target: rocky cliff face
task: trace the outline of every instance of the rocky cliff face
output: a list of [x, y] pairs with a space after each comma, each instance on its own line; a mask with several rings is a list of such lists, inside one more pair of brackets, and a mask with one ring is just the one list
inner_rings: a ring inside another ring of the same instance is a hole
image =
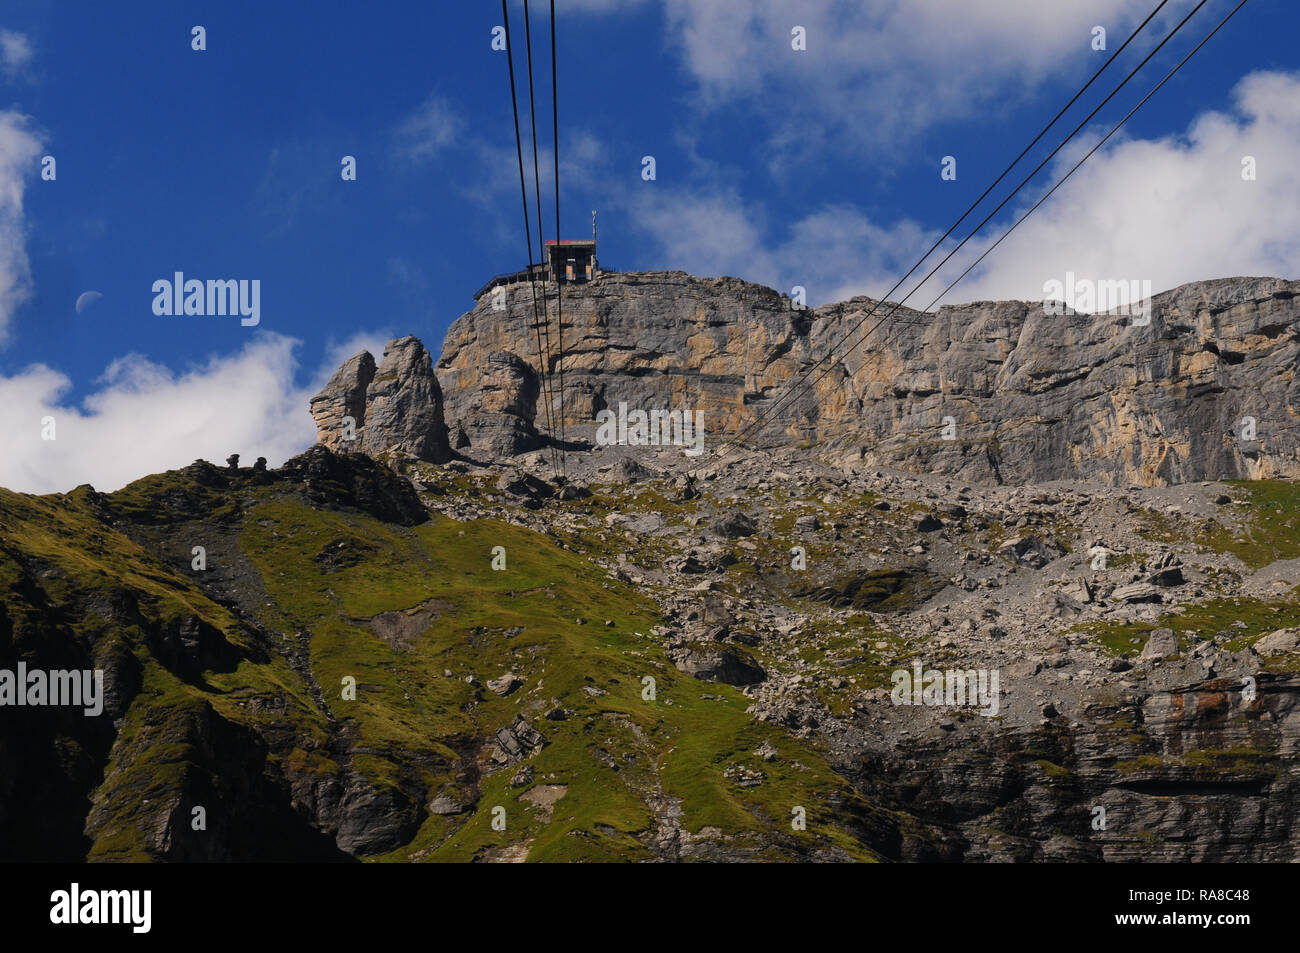
[[[698, 278], [679, 272], [606, 274], [595, 283], [564, 288], [563, 417], [558, 398], [558, 348], [548, 360], [539, 353], [528, 287], [506, 287], [502, 311], [489, 294], [448, 329], [434, 381], [422, 374], [387, 378], [387, 391], [372, 394], [391, 360], [367, 379], [373, 360], [363, 353], [347, 363], [313, 403], [322, 443], [337, 447], [336, 422], [347, 407], [374, 418], [376, 398], [385, 397], [384, 425], [369, 425], [360, 447], [368, 452], [395, 446], [432, 459], [445, 450], [429, 433], [439, 415], [445, 415], [456, 450], [473, 458], [499, 459], [540, 447], [562, 424], [569, 442], [593, 442], [596, 412], [611, 407], [702, 410], [710, 448], [764, 414], [764, 425], [753, 441], [765, 446], [802, 445], [858, 453], [868, 464], [950, 475], [981, 483], [1021, 483], [1080, 478], [1149, 486], [1208, 479], [1300, 475], [1300, 310], [1295, 299], [1300, 282], [1251, 277], [1193, 283], [1155, 297], [1150, 325], [1136, 327], [1129, 315], [1046, 314], [1038, 302], [980, 302], [924, 313], [902, 308], [864, 340], [850, 333], [876, 302], [863, 298], [798, 312], [774, 290], [731, 278]], [[550, 374], [554, 397], [549, 408], [539, 398], [541, 373]], [[388, 346], [402, 354], [423, 348], [409, 337]]]
[[410, 336], [389, 342], [378, 368], [370, 352], [362, 351], [340, 367], [324, 390], [311, 401], [311, 411], [318, 427], [318, 442], [334, 450], [356, 450], [372, 455], [392, 448], [430, 462], [444, 462], [451, 458], [443, 412], [443, 397], [426, 348], [416, 337]]
[[1056, 716], [1022, 732], [975, 731], [962, 724], [917, 740], [867, 738], [845, 759], [844, 768], [874, 797], [908, 812], [920, 823], [923, 835], [902, 835], [897, 855], [903, 859], [920, 861], [1255, 862], [1291, 856], [1300, 833], [1293, 816], [1274, 810], [1279, 805], [1295, 805], [1300, 798], [1294, 766], [1299, 677], [1263, 674], [1256, 697], [1243, 703], [1238, 679], [1201, 681], [1148, 695], [1091, 699], [1081, 724]]

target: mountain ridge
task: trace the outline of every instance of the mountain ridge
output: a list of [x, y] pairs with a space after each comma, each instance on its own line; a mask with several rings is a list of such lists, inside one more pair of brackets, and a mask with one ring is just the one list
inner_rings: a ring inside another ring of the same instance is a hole
[[[1300, 282], [1271, 278], [1236, 278], [1190, 283], [1153, 296], [1150, 325], [1134, 326], [1127, 314], [1047, 314], [1041, 302], [1001, 301], [945, 306], [931, 314], [900, 308], [862, 347], [849, 332], [877, 302], [864, 297], [799, 311], [773, 289], [732, 278], [698, 278], [682, 272], [606, 273], [593, 283], [564, 287], [564, 401], [543, 402], [541, 369], [548, 368], [552, 396], [558, 387], [557, 354], [539, 357], [530, 288], [518, 283], [486, 295], [448, 328], [436, 363], [413, 335], [389, 343], [395, 354], [380, 363], [385, 392], [368, 395], [361, 368], [373, 356], [353, 356], [311, 402], [320, 442], [335, 449], [403, 450], [437, 463], [457, 455], [502, 461], [555, 442], [548, 419], [580, 450], [593, 442], [596, 414], [622, 402], [645, 409], [689, 407], [703, 411], [711, 444], [716, 448], [765, 415], [747, 443], [768, 448], [803, 444], [824, 453], [857, 452], [867, 464], [1007, 485], [1075, 478], [1151, 486], [1211, 479], [1290, 477], [1300, 474], [1300, 305]], [[356, 445], [344, 441], [344, 409], [360, 424]], [[546, 290], [552, 317], [556, 286]]]
[[[1279, 470], [1295, 391], [1293, 283], [1267, 279], [1198, 284], [1158, 298], [1152, 332], [1103, 316], [1050, 317], [1023, 303], [978, 304], [922, 317], [777, 424], [769, 445], [692, 457], [679, 446], [594, 445], [578, 431], [599, 401], [751, 411], [817, 355], [822, 328], [843, 328], [862, 303], [792, 313], [774, 292], [734, 280], [658, 274], [603, 279], [573, 298], [568, 385], [591, 400], [570, 412], [567, 480], [553, 477], [540, 383], [525, 348], [528, 314], [476, 310], [454, 324], [438, 364], [414, 336], [350, 359], [313, 403], [323, 440], [277, 469], [197, 462], [102, 494], [87, 486], [43, 497], [0, 491], [0, 669], [103, 671], [103, 718], [56, 706], [0, 708], [0, 858], [28, 860], [518, 860], [1279, 861], [1300, 858], [1300, 587], [1300, 493], [1294, 480], [1176, 482], [1205, 468]], [[1214, 422], [1248, 397], [1261, 416], [1254, 447], [1164, 446], [1173, 463], [1143, 468], [1151, 433], [1117, 430], [1136, 460], [1098, 474], [1068, 440], [1099, 406]], [[1008, 415], [978, 451], [912, 426], [958, 398]], [[957, 672], [993, 695], [899, 694], [899, 680], [953, 680]], [[1112, 376], [1132, 384], [1083, 399]]]

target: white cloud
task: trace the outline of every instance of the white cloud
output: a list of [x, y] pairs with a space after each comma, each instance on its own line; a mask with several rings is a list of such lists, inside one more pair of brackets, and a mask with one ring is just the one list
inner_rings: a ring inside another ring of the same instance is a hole
[[23, 34], [8, 30], [0, 29], [0, 72], [9, 77], [13, 77], [21, 74], [33, 59], [33, 51], [29, 39]]
[[[496, 142], [470, 136], [465, 143], [472, 151], [475, 175], [461, 184], [461, 195], [485, 207], [484, 228], [490, 228], [504, 255], [497, 270], [522, 268], [530, 247], [536, 261], [536, 209], [530, 136], [525, 125], [524, 169], [528, 200], [531, 243], [523, 246], [518, 157], [513, 139], [513, 127], [507, 122], [504, 138]], [[603, 184], [593, 179], [607, 167], [608, 157], [604, 144], [585, 129], [562, 131], [560, 169], [562, 218], [566, 238], [586, 235], [589, 210], [600, 205]], [[539, 141], [538, 166], [541, 178], [540, 192], [544, 239], [552, 238], [555, 224], [554, 199], [554, 151]]]
[[[386, 337], [370, 331], [328, 346], [326, 358], [305, 386], [295, 387], [297, 340], [260, 331], [238, 354], [214, 358], [181, 374], [133, 354], [113, 361], [97, 383], [98, 388], [77, 407], [63, 399], [73, 384], [66, 375], [37, 363], [10, 377], [0, 376], [0, 405], [6, 408], [7, 427], [0, 431], [0, 486], [23, 492], [61, 492], [87, 482], [102, 491], [114, 490], [143, 475], [183, 466], [200, 457], [220, 464], [231, 453], [239, 453], [245, 465], [263, 455], [273, 467], [315, 442], [315, 428], [308, 409], [309, 401], [343, 360], [365, 347], [379, 359]], [[42, 418], [54, 417], [56, 440], [42, 440]]]
[[[1237, 83], [1232, 113], [1207, 112], [1196, 119], [1185, 133], [1156, 140], [1112, 139], [940, 304], [987, 299], [1042, 300], [1044, 282], [1072, 271], [1081, 278], [1150, 280], [1156, 292], [1193, 281], [1236, 276], [1300, 277], [1300, 178], [1294, 175], [1295, 156], [1300, 155], [1300, 75], [1260, 71]], [[796, 283], [806, 287], [812, 305], [858, 295], [882, 296], [941, 233], [908, 221], [875, 223], [852, 206], [827, 206], [780, 228], [770, 229], [764, 207], [725, 187], [680, 188], [659, 182], [639, 188], [611, 188], [611, 194], [655, 247], [644, 257], [700, 274], [731, 274], [787, 291]], [[1049, 186], [1032, 184], [907, 303], [920, 309], [984, 251]], [[1086, 144], [1063, 151], [1043, 179], [1054, 183], [1104, 132], [1095, 132]], [[956, 242], [952, 238], [891, 296], [902, 299]], [[955, 233], [962, 238], [995, 204], [991, 199]], [[1242, 159], [1253, 155], [1258, 171], [1257, 181], [1242, 181]]]
[[660, 247], [660, 255], [655, 258], [663, 268], [680, 268], [700, 275], [729, 274], [760, 280], [773, 273], [773, 254], [763, 247], [765, 229], [760, 208], [746, 203], [735, 191], [662, 187], [657, 185], [625, 192], [620, 200], [629, 203], [634, 226], [647, 232]]
[[[732, 190], [658, 188], [623, 191], [616, 201], [628, 209], [632, 224], [658, 247], [645, 256], [655, 261], [655, 268], [678, 268], [699, 275], [731, 275], [764, 284], [788, 294], [795, 285], [805, 287], [809, 303], [815, 305], [865, 293], [861, 275], [875, 279], [902, 274], [938, 237], [910, 220], [882, 226], [850, 206], [828, 204], [786, 227], [783, 240], [768, 244], [765, 211]], [[893, 279], [882, 288], [870, 287], [879, 293], [892, 285]]]
[[13, 110], [0, 112], [0, 345], [8, 337], [8, 326], [16, 309], [30, 298], [30, 267], [25, 248], [23, 201], [27, 181], [35, 173], [42, 146], [33, 129], [29, 118]]
[[[1232, 113], [1204, 112], [1184, 134], [1155, 140], [1112, 140], [1084, 164], [1080, 170], [952, 292], [952, 301], [1004, 298], [1042, 299], [1044, 282], [1073, 270], [1079, 277], [1150, 280], [1156, 292], [1195, 280], [1240, 276], [1300, 277], [1300, 179], [1293, 170], [1300, 151], [1300, 74], [1261, 72], [1244, 77], [1235, 87]], [[1001, 232], [1000, 228], [971, 252], [974, 242], [957, 255], [963, 269]], [[1257, 165], [1257, 181], [1243, 181], [1243, 157], [1253, 156]], [[1058, 161], [1053, 181], [1078, 159]], [[1027, 209], [1043, 186], [1019, 207]]]
[[[981, 0], [928, 0], [906, 4], [891, 0], [752, 0], [664, 0], [667, 22], [681, 51], [683, 67], [699, 88], [695, 105], [704, 115], [742, 101], [767, 125], [774, 168], [819, 156], [825, 148], [882, 150], [942, 121], [969, 115], [981, 109], [1000, 109], [1029, 95], [1037, 84], [1053, 76], [1080, 75], [1095, 68], [1106, 54], [1091, 50], [1092, 28], [1098, 24], [1107, 28], [1109, 49], [1114, 51], [1154, 4], [1117, 0]], [[791, 49], [792, 30], [798, 25], [806, 29], [806, 52]], [[1171, 9], [1189, 5], [1187, 0], [1178, 0]]]
[[331, 337], [326, 344], [325, 355], [313, 378], [313, 382], [308, 388], [313, 396], [329, 379], [342, 363], [363, 350], [369, 351], [378, 363], [381, 358], [385, 345], [399, 335], [387, 328], [364, 331], [360, 331], [340, 341]]
[[[806, 217], [795, 224], [778, 254], [778, 261], [793, 263], [799, 271], [791, 271], [789, 279], [808, 288], [810, 304], [845, 300], [865, 291], [855, 276], [865, 274], [879, 276], [870, 289], [878, 296], [884, 294], [941, 235], [908, 220], [886, 226], [876, 224], [850, 207], [828, 207]], [[901, 294], [910, 289], [910, 284], [904, 283]]]
[[396, 131], [395, 138], [398, 155], [418, 163], [428, 161], [458, 142], [465, 128], [465, 124], [448, 99], [435, 92], [429, 95], [421, 105], [401, 122]]

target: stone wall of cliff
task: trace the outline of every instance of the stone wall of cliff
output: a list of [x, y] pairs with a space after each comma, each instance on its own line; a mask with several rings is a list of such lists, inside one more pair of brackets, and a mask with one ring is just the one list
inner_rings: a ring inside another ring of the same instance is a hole
[[764, 426], [747, 443], [852, 451], [871, 464], [954, 476], [967, 481], [1020, 483], [1072, 478], [1147, 485], [1214, 479], [1300, 476], [1300, 311], [1297, 282], [1266, 278], [1241, 278], [1192, 283], [1154, 297], [1151, 323], [1137, 327], [1128, 315], [1046, 314], [1040, 302], [979, 302], [940, 309], [934, 315], [901, 308], [864, 340], [851, 332], [876, 302], [863, 298], [802, 311], [771, 289], [732, 278], [699, 278], [680, 272], [608, 273], [592, 284], [563, 288], [563, 421], [560, 417], [555, 286], [548, 288], [552, 353], [549, 362], [539, 353], [530, 288], [520, 284], [486, 296], [449, 328], [433, 376], [413, 354], [424, 349], [413, 337], [392, 342], [379, 369], [364, 352], [350, 360], [312, 403], [322, 442], [336, 447], [340, 417], [350, 408], [368, 421], [358, 449], [371, 453], [393, 446], [436, 461], [455, 451], [477, 459], [499, 459], [543, 446], [561, 426], [570, 444], [592, 443], [600, 409], [699, 409], [711, 449], [763, 414]]

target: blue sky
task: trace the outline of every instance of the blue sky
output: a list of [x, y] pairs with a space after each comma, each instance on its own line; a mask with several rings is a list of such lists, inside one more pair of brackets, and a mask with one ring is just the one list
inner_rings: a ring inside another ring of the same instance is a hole
[[[305, 399], [342, 356], [400, 334], [417, 333], [436, 355], [445, 331], [491, 274], [521, 267], [525, 253], [505, 55], [490, 49], [499, 3], [266, 4], [264, 0], [92, 2], [5, 0], [0, 28], [0, 396], [20, 421], [1, 442], [0, 484], [23, 490], [62, 490], [87, 480], [106, 490], [148, 471], [234, 451], [279, 460], [312, 442]], [[813, 304], [887, 290], [1108, 55], [1091, 49], [1091, 27], [1104, 25], [1113, 51], [1157, 0], [997, 0], [722, 2], [700, 0], [559, 0], [561, 201], [566, 238], [589, 234], [591, 209], [599, 209], [601, 261], [620, 270], [669, 268], [750, 278], [785, 290], [802, 283]], [[1296, 182], [1298, 8], [1284, 0], [1254, 0], [1157, 96], [1022, 238], [1003, 247], [951, 297], [1035, 297], [1043, 282], [1066, 271], [1152, 280], [1158, 291], [1184, 281], [1246, 273], [1297, 277], [1300, 195]], [[190, 277], [261, 280], [261, 324], [254, 330], [231, 318], [154, 316], [151, 284], [178, 271]], [[1097, 120], [1086, 145], [1130, 108], [1233, 4], [1213, 0]], [[549, 35], [541, 0], [533, 5], [544, 195], [551, 193]], [[1108, 91], [1195, 2], [1175, 0], [1094, 89]], [[36, 420], [50, 414], [63, 428], [56, 442], [39, 440]], [[512, 3], [512, 30], [522, 79], [522, 5]], [[1237, 163], [1247, 153], [1259, 158], [1259, 179], [1243, 184]], [[1048, 136], [1040, 158], [1086, 113], [1085, 108]], [[341, 156], [357, 157], [357, 181], [340, 179]], [[942, 156], [957, 157], [957, 181], [940, 180]], [[656, 157], [657, 181], [641, 180], [642, 155]], [[805, 26], [807, 51], [791, 50], [790, 29]], [[40, 180], [42, 156], [56, 158], [57, 180]], [[192, 26], [205, 27], [207, 51], [191, 50]], [[545, 235], [553, 238], [554, 206], [543, 198]], [[75, 301], [92, 289], [103, 295], [78, 315]]]

